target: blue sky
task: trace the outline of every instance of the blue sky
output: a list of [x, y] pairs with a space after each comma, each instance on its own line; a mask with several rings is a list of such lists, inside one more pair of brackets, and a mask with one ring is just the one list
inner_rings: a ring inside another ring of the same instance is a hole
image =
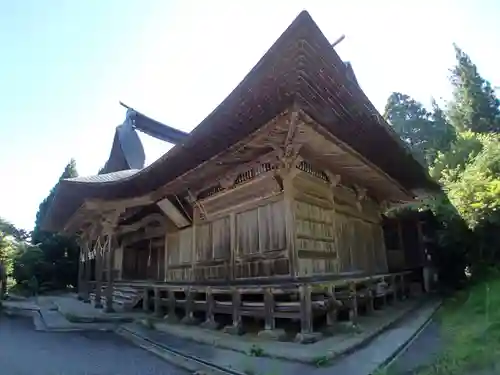
[[[449, 92], [447, 77], [454, 60], [452, 42], [458, 43], [477, 63], [482, 74], [496, 85], [500, 85], [500, 22], [500, 2], [484, 0], [365, 1], [225, 0], [202, 1], [136, 0], [22, 0], [0, 0], [0, 44], [2, 51], [0, 62], [0, 170], [1, 176], [0, 215], [23, 228], [31, 229], [39, 203], [47, 195], [71, 157], [75, 157], [80, 175], [95, 174], [108, 157], [115, 127], [123, 121], [126, 111], [117, 104], [119, 100], [163, 122], [184, 130], [191, 130], [233, 89], [301, 10], [307, 9], [331, 42], [344, 33], [347, 38], [336, 48], [342, 58], [352, 62], [361, 86], [381, 112], [391, 91], [405, 92], [426, 103], [432, 96], [446, 98]], [[168, 149], [168, 145], [143, 136], [148, 162], [152, 162]]]

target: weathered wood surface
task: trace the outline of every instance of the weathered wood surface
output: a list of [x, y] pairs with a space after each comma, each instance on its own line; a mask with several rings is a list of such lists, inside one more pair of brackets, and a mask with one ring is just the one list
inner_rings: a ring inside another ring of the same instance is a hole
[[[140, 242], [148, 241], [154, 250], [155, 278], [161, 281], [197, 285], [218, 283], [236, 285], [249, 279], [286, 278], [340, 274], [349, 271], [361, 271], [369, 275], [388, 272], [388, 262], [381, 222], [382, 198], [401, 196], [401, 187], [376, 170], [370, 170], [371, 165], [332, 138], [325, 138], [320, 126], [303, 114], [290, 110], [266, 128], [267, 133], [260, 132], [234, 147], [218, 159], [220, 163], [234, 161], [234, 167], [224, 169], [224, 175], [212, 176], [202, 188], [187, 190], [186, 199], [193, 208], [192, 226], [180, 230], [165, 217], [164, 221], [152, 214], [121, 229], [125, 265], [127, 252], [134, 252]], [[266, 153], [246, 153], [246, 148], [268, 148]], [[332, 154], [326, 158], [320, 151], [319, 145], [327, 146]], [[354, 178], [356, 168], [371, 177], [368, 181], [362, 176]], [[254, 155], [245, 160], [241, 155]]]
[[[232, 323], [224, 328], [227, 333], [239, 334], [245, 330], [243, 317], [256, 318], [262, 322], [263, 330], [272, 331], [276, 328], [275, 322], [277, 318], [300, 322], [300, 331], [297, 340], [301, 342], [317, 339], [316, 328], [313, 323], [317, 317], [325, 316], [327, 328], [335, 325], [341, 312], [345, 312], [353, 324], [357, 323], [359, 314], [371, 314], [374, 310], [385, 307], [390, 299], [392, 304], [408, 297], [408, 290], [405, 286], [412, 275], [411, 271], [402, 273], [353, 278], [339, 282], [310, 282], [296, 283], [292, 285], [239, 287], [233, 285], [224, 287], [212, 286], [172, 285], [167, 283], [143, 285], [144, 294], [144, 309], [151, 311], [149, 300], [152, 290], [155, 301], [153, 311], [156, 316], [166, 314], [165, 318], [177, 320], [178, 316], [173, 315], [174, 310], [182, 311], [184, 316], [181, 322], [188, 324], [196, 324], [195, 312], [205, 312], [204, 328], [218, 328], [219, 324], [215, 319], [215, 313], [231, 317]], [[162, 291], [168, 298], [161, 298]], [[128, 283], [130, 287], [137, 283]], [[376, 306], [375, 300], [380, 301]]]

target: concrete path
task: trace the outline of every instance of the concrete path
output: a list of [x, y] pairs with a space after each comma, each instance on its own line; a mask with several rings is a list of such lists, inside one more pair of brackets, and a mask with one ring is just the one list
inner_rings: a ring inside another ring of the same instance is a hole
[[388, 372], [392, 375], [400, 375], [413, 374], [418, 369], [424, 366], [432, 364], [436, 357], [439, 353], [443, 345], [440, 328], [438, 323], [432, 320], [421, 333], [402, 354], [395, 359], [388, 368]]
[[[198, 343], [189, 338], [148, 329], [141, 325], [133, 323], [122, 325], [129, 331], [184, 354], [196, 357], [223, 367], [234, 369], [241, 373], [261, 375], [273, 374], [300, 375], [313, 372], [317, 375], [325, 375], [333, 373], [347, 373], [351, 375], [369, 375], [386, 363], [413, 338], [420, 329], [430, 318], [440, 304], [440, 301], [430, 301], [423, 306], [405, 317], [387, 331], [374, 338], [370, 344], [360, 348], [353, 353], [336, 359], [331, 363], [321, 363], [324, 367], [315, 367], [310, 364], [300, 363], [265, 357], [252, 357], [248, 355], [250, 351], [233, 346], [222, 348], [216, 348], [213, 343], [209, 345]], [[83, 304], [75, 299], [66, 297], [44, 298], [38, 301], [38, 306], [28, 303], [24, 303], [18, 306], [17, 310], [26, 312], [32, 316], [37, 330], [47, 331], [56, 330], [63, 331], [103, 329], [104, 323], [76, 323], [68, 321], [60, 311], [78, 311], [80, 316], [93, 317], [103, 316], [102, 312], [94, 310], [91, 306]], [[401, 374], [405, 374], [421, 364], [425, 356], [420, 356], [419, 348], [429, 346], [424, 340], [429, 334], [425, 333], [422, 337], [415, 341], [416, 349], [408, 350], [392, 366]], [[294, 352], [298, 350], [305, 351], [310, 358], [314, 353], [309, 353], [316, 345], [301, 345], [286, 343], [266, 343], [265, 354], [271, 354], [272, 350], [268, 350], [270, 345], [275, 346], [274, 350], [293, 345]], [[87, 337], [92, 334], [94, 338], [112, 337], [101, 333], [91, 332], [78, 336], [73, 333], [69, 334], [70, 340], [75, 340], [74, 337]], [[191, 330], [189, 326], [172, 326], [187, 332]], [[225, 334], [223, 338], [227, 343], [236, 339]], [[116, 328], [118, 321], [104, 324], [112, 325], [106, 329]], [[198, 333], [209, 335], [208, 331], [197, 329]], [[393, 312], [402, 313], [406, 308], [401, 309], [397, 308]], [[324, 353], [317, 351], [317, 358]], [[67, 345], [79, 345], [71, 343]]]
[[81, 322], [118, 322], [131, 321], [144, 315], [142, 312], [124, 312], [119, 310], [115, 313], [106, 313], [103, 308], [96, 309], [92, 303], [84, 303], [78, 300], [75, 294], [65, 294], [67, 295], [39, 297], [38, 301], [41, 306], [44, 303], [51, 304], [55, 306], [59, 312], [70, 320]]
[[170, 324], [162, 322], [155, 323], [156, 329], [169, 335], [225, 349], [246, 353], [250, 352], [253, 345], [257, 346], [270, 357], [302, 362], [307, 364], [314, 363], [320, 360], [331, 360], [353, 351], [391, 326], [396, 322], [415, 311], [421, 311], [422, 300], [414, 299], [388, 306], [369, 315], [359, 317], [358, 321], [362, 331], [355, 334], [351, 332], [337, 332], [333, 336], [324, 338], [315, 343], [302, 346], [292, 342], [283, 342], [277, 343], [272, 341], [260, 339], [254, 335], [248, 334], [241, 336], [232, 336], [219, 331], [204, 330], [197, 326], [188, 326], [180, 324]]
[[[316, 367], [308, 364], [263, 357], [252, 357], [241, 352], [228, 349], [217, 348], [212, 345], [201, 344], [188, 339], [146, 328], [136, 324], [131, 324], [123, 326], [131, 331], [168, 348], [176, 350], [184, 354], [200, 358], [227, 368], [231, 368], [241, 373], [250, 373], [258, 375], [302, 375], [306, 373], [313, 375], [345, 374], [354, 375], [369, 375], [388, 362], [396, 352], [405, 346], [431, 317], [440, 304], [440, 300], [427, 304], [398, 323], [394, 327], [383, 333], [366, 346], [361, 348], [350, 355], [334, 360], [333, 364], [324, 363], [324, 367]], [[283, 343], [274, 343], [278, 346]], [[306, 344], [300, 347], [307, 348]]]
[[89, 332], [85, 333], [44, 333], [34, 331], [31, 321], [25, 318], [11, 318], [0, 315], [0, 374], [11, 375], [127, 375], [186, 375], [189, 374], [132, 345], [112, 333]]

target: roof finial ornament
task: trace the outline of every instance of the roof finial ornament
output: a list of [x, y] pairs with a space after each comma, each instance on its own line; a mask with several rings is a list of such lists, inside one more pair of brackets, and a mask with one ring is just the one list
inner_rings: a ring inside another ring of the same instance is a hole
[[331, 44], [332, 48], [334, 48], [345, 39], [345, 34], [342, 34], [338, 39]]

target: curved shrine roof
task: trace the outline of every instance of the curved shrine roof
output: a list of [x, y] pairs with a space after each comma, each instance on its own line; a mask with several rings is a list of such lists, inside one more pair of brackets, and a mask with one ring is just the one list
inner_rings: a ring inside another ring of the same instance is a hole
[[228, 97], [217, 107], [185, 138], [154, 163], [141, 170], [131, 170], [84, 178], [79, 178], [61, 181], [57, 188], [53, 203], [44, 221], [45, 230], [58, 231], [87, 198], [122, 199], [146, 194], [173, 180], [225, 150], [252, 133], [294, 103], [327, 130], [372, 162], [407, 189], [438, 189], [437, 183], [431, 180], [423, 166], [414, 159], [406, 145], [379, 114], [358, 85], [350, 64], [344, 64], [307, 11], [303, 11], [299, 15]]

